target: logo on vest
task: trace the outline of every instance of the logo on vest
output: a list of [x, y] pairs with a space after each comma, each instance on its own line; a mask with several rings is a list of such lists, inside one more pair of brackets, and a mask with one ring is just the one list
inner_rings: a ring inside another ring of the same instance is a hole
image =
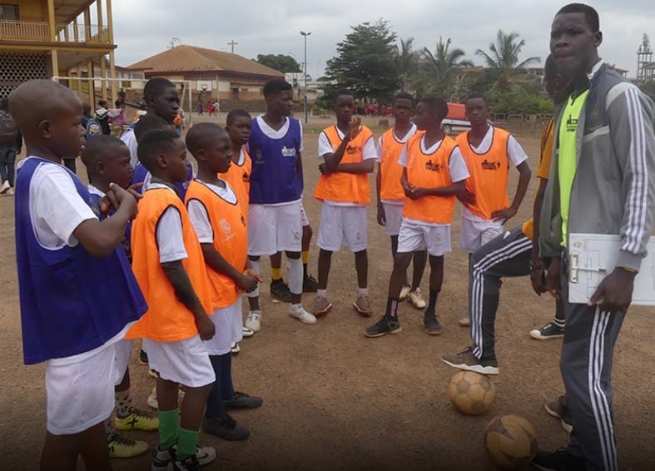
[[442, 164], [437, 163], [433, 162], [430, 158], [425, 164], [425, 166], [426, 170], [436, 172], [442, 172], [443, 168]]
[[230, 223], [224, 218], [221, 218], [219, 222], [222, 231], [225, 235], [223, 239], [223, 241], [227, 241], [235, 237], [237, 235], [232, 232], [232, 227]]
[[361, 152], [361, 146], [354, 146], [348, 145], [346, 149], [346, 153], [349, 154], [354, 154], [360, 152]]
[[485, 159], [481, 164], [482, 171], [483, 170], [490, 170], [494, 171], [500, 169], [501, 165], [501, 163], [497, 161], [493, 161], [491, 162]]
[[566, 122], [566, 131], [569, 132], [576, 132], [577, 130], [578, 120], [577, 118], [573, 118], [570, 114], [569, 117]]
[[261, 149], [256, 149], [254, 154], [255, 156], [255, 162], [256, 164], [260, 164], [264, 163], [263, 159], [263, 155]]
[[281, 149], [281, 152], [282, 156], [287, 157], [295, 157], [296, 155], [296, 149], [294, 148], [289, 148], [285, 146]]
[[249, 183], [250, 181], [250, 175], [246, 172], [244, 172], [242, 176], [242, 181], [245, 183]]

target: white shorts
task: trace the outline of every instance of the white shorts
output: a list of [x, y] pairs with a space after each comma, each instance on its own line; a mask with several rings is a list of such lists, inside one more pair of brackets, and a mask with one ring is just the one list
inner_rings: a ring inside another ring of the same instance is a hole
[[224, 308], [216, 309], [211, 317], [216, 329], [215, 335], [211, 340], [204, 342], [209, 355], [223, 355], [229, 353], [231, 348], [232, 343], [240, 342], [243, 337], [242, 305], [241, 296], [233, 304]]
[[310, 224], [305, 210], [302, 201], [300, 202], [301, 218], [302, 227], [309, 226]]
[[463, 251], [471, 254], [503, 232], [503, 226], [501, 221], [473, 220], [462, 216], [461, 222], [460, 237], [460, 246]]
[[114, 387], [117, 374], [115, 356], [116, 350], [113, 344], [106, 348], [100, 349], [91, 356], [76, 362], [63, 364], [48, 362], [45, 372], [45, 377], [47, 401], [47, 431], [54, 435], [70, 435], [82, 432], [106, 420], [111, 414], [114, 408]]
[[301, 252], [302, 228], [301, 201], [277, 206], [249, 205], [248, 234], [248, 254], [254, 256], [261, 256], [272, 255], [280, 251]]
[[132, 349], [132, 340], [123, 339], [114, 344], [115, 352], [115, 357], [117, 376], [116, 380], [115, 385], [119, 385], [123, 380], [128, 367]]
[[386, 234], [389, 236], [397, 236], [399, 235], [402, 219], [402, 215], [404, 207], [404, 204], [382, 202], [385, 214], [386, 224], [385, 222]]
[[449, 225], [432, 226], [403, 218], [400, 230], [398, 244], [398, 253], [404, 253], [413, 252], [419, 250], [427, 250], [430, 256], [442, 256], [446, 253], [451, 252], [451, 233]]
[[323, 203], [317, 244], [319, 248], [329, 251], [336, 252], [342, 247], [347, 247], [354, 253], [367, 249], [367, 214], [365, 206], [337, 206], [327, 203]]
[[170, 381], [189, 387], [201, 387], [215, 382], [215, 375], [207, 351], [205, 343], [197, 335], [188, 339], [175, 342], [157, 342], [150, 339], [144, 339], [148, 350], [149, 367], [159, 373], [161, 378]]

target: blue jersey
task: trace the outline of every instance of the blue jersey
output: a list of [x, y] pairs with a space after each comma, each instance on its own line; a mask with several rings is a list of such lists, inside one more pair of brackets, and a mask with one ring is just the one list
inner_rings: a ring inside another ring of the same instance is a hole
[[289, 118], [289, 127], [285, 136], [279, 139], [273, 139], [265, 135], [261, 129], [257, 119], [252, 120], [252, 131], [249, 142], [249, 151], [252, 161], [252, 169], [250, 177], [250, 204], [258, 204], [262, 205], [292, 202], [301, 199], [303, 188], [302, 176], [298, 175], [297, 166], [302, 140], [302, 133], [299, 119]]
[[[150, 173], [139, 161], [135, 166], [132, 180], [132, 184], [144, 183], [144, 186], [140, 187], [137, 191], [142, 195], [144, 191], [145, 183], [150, 181]], [[185, 197], [186, 189], [189, 183], [194, 177], [193, 165], [189, 163], [188, 166], [187, 180], [184, 184], [180, 183], [175, 183], [175, 186], [182, 201], [184, 201]]]
[[[139, 319], [147, 310], [146, 303], [122, 248], [118, 248], [105, 258], [92, 257], [81, 244], [71, 247], [66, 245], [55, 250], [44, 248], [36, 238], [36, 233], [31, 221], [29, 188], [34, 173], [40, 165], [58, 165], [53, 162], [36, 158], [26, 160], [17, 173], [15, 204], [16, 217], [15, 230], [17, 266], [19, 284], [24, 362], [30, 364], [81, 354], [101, 346], [117, 335], [129, 324]], [[99, 215], [99, 211], [87, 188], [73, 173], [69, 172], [80, 197]]]

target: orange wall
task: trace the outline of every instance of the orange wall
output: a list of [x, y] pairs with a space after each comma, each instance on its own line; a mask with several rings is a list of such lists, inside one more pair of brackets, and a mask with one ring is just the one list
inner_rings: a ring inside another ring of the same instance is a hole
[[48, 22], [47, 5], [47, 0], [23, 0], [18, 2], [20, 19], [21, 21]]

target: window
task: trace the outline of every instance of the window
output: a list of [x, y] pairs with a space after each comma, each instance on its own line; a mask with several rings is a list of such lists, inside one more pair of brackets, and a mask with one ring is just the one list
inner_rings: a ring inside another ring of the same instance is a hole
[[18, 5], [0, 4], [0, 21], [19, 21], [19, 10]]

